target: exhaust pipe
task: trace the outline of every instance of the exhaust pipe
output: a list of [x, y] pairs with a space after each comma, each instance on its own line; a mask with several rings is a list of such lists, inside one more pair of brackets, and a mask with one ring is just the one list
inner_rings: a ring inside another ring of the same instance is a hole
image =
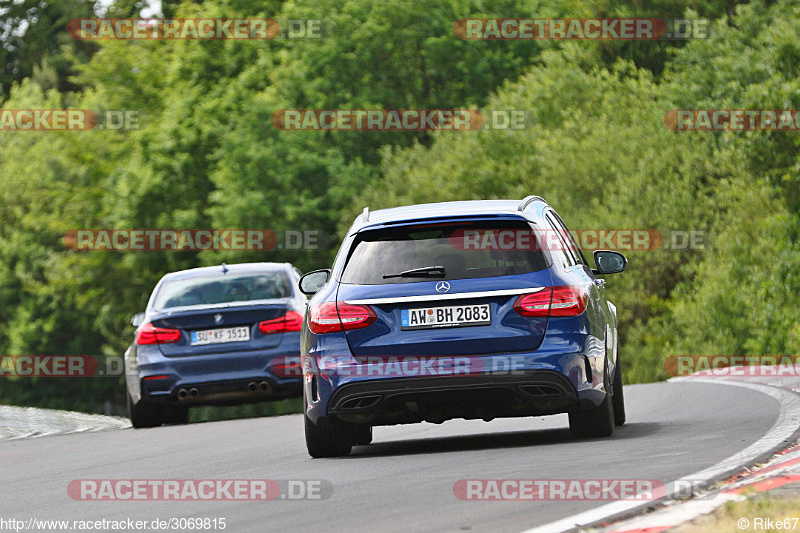
[[272, 386], [266, 381], [261, 381], [259, 385], [261, 392], [267, 393], [271, 393]]
[[180, 401], [182, 401], [186, 400], [188, 396], [188, 392], [186, 389], [182, 388], [178, 390], [177, 396]]
[[199, 393], [198, 389], [194, 388], [191, 388], [189, 391], [189, 395], [192, 399], [196, 399], [199, 395]]
[[258, 386], [256, 382], [250, 382], [248, 385], [248, 390], [251, 392], [255, 392], [258, 390]]

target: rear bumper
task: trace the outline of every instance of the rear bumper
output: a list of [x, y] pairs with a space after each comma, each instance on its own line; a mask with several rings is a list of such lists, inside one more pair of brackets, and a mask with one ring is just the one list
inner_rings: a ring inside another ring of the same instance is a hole
[[482, 371], [450, 375], [369, 377], [369, 365], [356, 365], [359, 375], [354, 375], [353, 364], [346, 366], [348, 373], [332, 372], [330, 368], [308, 372], [312, 366], [307, 360], [304, 388], [307, 416], [315, 423], [325, 424], [331, 419], [356, 424], [385, 425], [413, 423], [425, 421], [436, 423], [455, 418], [490, 420], [494, 418], [551, 415], [599, 405], [607, 395], [603, 382], [603, 353], [594, 351], [592, 358], [583, 353], [566, 353], [555, 351], [471, 358]]
[[[334, 419], [356, 424], [387, 425], [425, 421], [436, 422], [452, 418], [483, 419], [557, 414], [600, 405], [607, 395], [604, 383], [606, 347], [604, 342], [566, 318], [553, 320], [541, 345], [536, 351], [474, 355], [433, 356], [435, 373], [423, 372], [422, 357], [412, 355], [393, 357], [373, 364], [370, 358], [352, 356], [344, 336], [334, 333], [315, 337], [316, 342], [302, 345], [303, 357], [305, 412], [311, 422], [323, 425]], [[453, 364], [443, 365], [443, 372], [439, 371], [438, 360], [449, 361]], [[404, 365], [405, 357], [416, 361], [417, 365]]]
[[461, 376], [389, 379], [349, 383], [342, 386], [331, 396], [327, 411], [328, 415], [343, 421], [358, 424], [381, 425], [427, 421], [436, 423], [452, 418], [472, 418], [488, 420], [499, 417], [530, 416], [553, 414], [565, 411], [579, 402], [576, 391], [563, 375], [552, 371], [530, 371], [512, 375], [496, 375], [488, 374]]
[[184, 381], [160, 380], [151, 381], [143, 380], [141, 384], [142, 398], [151, 403], [192, 406], [197, 405], [232, 405], [250, 403], [294, 397], [301, 395], [302, 391], [299, 381], [291, 383], [277, 383], [274, 378], [261, 375], [249, 378], [219, 381], [188, 382]]
[[[142, 400], [153, 403], [189, 405], [227, 405], [256, 402], [302, 395], [302, 387], [298, 368], [296, 372], [281, 372], [281, 364], [297, 357], [297, 339], [283, 342], [277, 349], [258, 351], [174, 357], [165, 357], [153, 346], [140, 346], [126, 353], [126, 378], [128, 391], [135, 404]], [[187, 391], [184, 398], [181, 391]], [[189, 394], [193, 388], [196, 392]]]

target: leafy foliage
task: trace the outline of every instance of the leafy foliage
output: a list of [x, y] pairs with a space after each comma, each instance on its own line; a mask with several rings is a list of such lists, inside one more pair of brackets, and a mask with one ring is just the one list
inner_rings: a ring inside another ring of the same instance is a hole
[[[216, 0], [165, 4], [169, 17], [262, 17], [323, 20], [327, 38], [265, 41], [109, 41], [99, 44], [65, 41], [64, 21], [91, 13], [94, 4], [43, 4], [46, 16], [35, 16], [15, 2], [6, 14], [6, 28], [30, 28], [4, 40], [3, 108], [131, 109], [141, 112], [142, 129], [124, 132], [0, 132], [0, 354], [122, 354], [132, 338], [128, 317], [142, 309], [155, 282], [168, 271], [225, 261], [291, 261], [305, 271], [330, 264], [339, 238], [365, 204], [372, 209], [419, 202], [543, 195], [573, 228], [650, 228], [662, 231], [705, 231], [707, 248], [699, 251], [631, 251], [629, 273], [608, 280], [608, 293], [619, 309], [623, 352], [628, 382], [664, 379], [663, 359], [674, 354], [764, 354], [799, 353], [800, 329], [788, 306], [800, 292], [798, 136], [784, 132], [673, 132], [663, 125], [666, 111], [679, 108], [800, 108], [800, 10], [789, 1], [741, 3], [664, 0], [646, 7], [632, 1], [474, 0], [381, 2], [377, 0], [258, 2]], [[333, 248], [318, 251], [228, 252], [76, 252], [65, 249], [61, 236], [75, 228], [204, 228], [315, 229], [332, 235]], [[540, 17], [711, 17], [711, 38], [686, 42], [461, 41], [451, 31], [457, 18]], [[528, 111], [527, 129], [468, 132], [285, 132], [269, 123], [275, 110], [297, 108], [350, 109], [473, 108]], [[125, 404], [121, 384], [114, 379], [67, 382], [2, 379], [1, 402], [98, 411], [108, 401]], [[140, 4], [126, 0], [109, 7], [110, 13], [135, 14]]]

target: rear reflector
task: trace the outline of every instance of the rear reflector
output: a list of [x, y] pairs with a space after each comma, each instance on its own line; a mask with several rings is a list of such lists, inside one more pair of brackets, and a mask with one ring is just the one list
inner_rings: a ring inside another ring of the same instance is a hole
[[559, 317], [578, 316], [584, 312], [588, 303], [588, 294], [578, 286], [557, 286], [547, 288], [538, 292], [519, 296], [514, 304], [515, 311], [521, 315], [529, 317], [545, 317], [550, 316]]
[[135, 343], [139, 345], [165, 344], [178, 342], [181, 338], [181, 334], [180, 330], [154, 327], [150, 322], [141, 326], [136, 332]]
[[270, 370], [277, 376], [282, 378], [293, 377], [300, 377], [303, 375], [300, 356], [279, 356], [274, 358], [270, 362]]
[[281, 333], [295, 331], [299, 331], [302, 329], [303, 319], [302, 315], [294, 311], [288, 311], [284, 316], [260, 322], [258, 326], [259, 331], [263, 334], [268, 334]]
[[160, 380], [167, 379], [170, 377], [167, 375], [154, 375], [152, 376], [148, 376], [144, 377], [145, 382], [146, 381], [153, 380]]
[[378, 317], [368, 305], [353, 305], [342, 302], [325, 302], [310, 308], [309, 315], [309, 329], [316, 334], [320, 334], [362, 328], [371, 325]]

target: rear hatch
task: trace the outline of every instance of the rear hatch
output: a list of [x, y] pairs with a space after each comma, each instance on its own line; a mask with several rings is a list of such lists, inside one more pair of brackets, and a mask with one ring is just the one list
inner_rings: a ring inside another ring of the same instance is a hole
[[[249, 272], [232, 272], [224, 268], [220, 271], [197, 275], [183, 273], [177, 277], [164, 279], [154, 299], [152, 326], [180, 331], [180, 338], [175, 342], [159, 343], [160, 350], [166, 356], [217, 354], [268, 349], [278, 346], [282, 340], [284, 327], [289, 324], [282, 319], [290, 310], [292, 291], [288, 273], [282, 270], [261, 270]], [[296, 322], [299, 316], [292, 312], [289, 318]]]
[[[274, 320], [284, 316], [289, 309], [289, 302], [284, 300], [272, 303], [263, 303], [245, 306], [218, 306], [201, 309], [192, 309], [176, 310], [158, 315], [151, 321], [155, 327], [180, 330], [181, 334], [180, 340], [174, 343], [158, 344], [161, 352], [166, 356], [217, 354], [269, 349], [279, 345], [283, 335], [279, 333], [262, 334], [257, 326], [263, 321]], [[205, 341], [196, 333], [213, 330], [236, 329], [247, 328], [250, 340], [227, 340], [242, 337], [239, 331], [226, 335], [227, 342], [213, 342], [206, 344], [192, 344], [194, 332], [194, 343]]]
[[381, 356], [441, 356], [494, 354], [535, 350], [543, 340], [547, 324], [547, 317], [525, 317], [515, 311], [514, 304], [520, 296], [552, 285], [546, 259], [538, 248], [532, 229], [525, 220], [483, 220], [443, 224], [411, 225], [362, 231], [355, 240], [338, 289], [337, 300], [346, 304], [369, 306], [376, 316], [374, 323], [365, 328], [346, 330], [345, 334], [352, 353], [358, 357]]

